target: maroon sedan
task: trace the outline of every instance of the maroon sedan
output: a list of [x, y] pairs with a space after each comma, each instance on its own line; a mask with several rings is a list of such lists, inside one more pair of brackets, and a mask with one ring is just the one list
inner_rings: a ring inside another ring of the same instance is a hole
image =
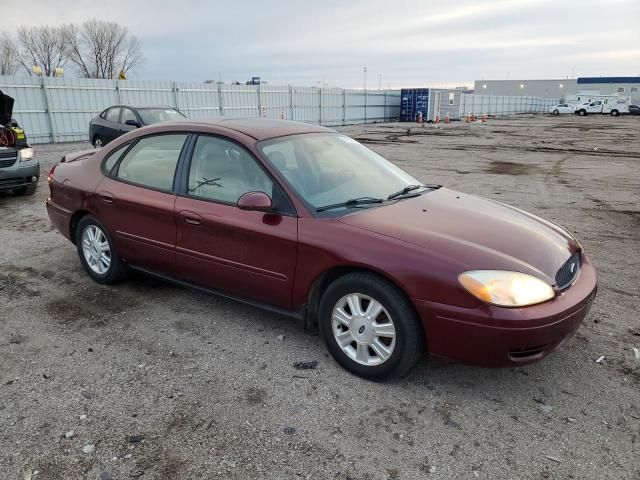
[[52, 224], [76, 245], [83, 267], [96, 282], [110, 284], [123, 279], [129, 270], [138, 270], [302, 319], [307, 330], [319, 330], [334, 360], [353, 373], [376, 380], [402, 375], [424, 352], [454, 360], [488, 366], [514, 366], [539, 360], [557, 349], [572, 336], [588, 312], [597, 290], [596, 270], [578, 242], [566, 229], [508, 205], [432, 185], [425, 185], [353, 139], [329, 129], [300, 123], [259, 119], [211, 121], [193, 120], [152, 125], [126, 134], [104, 148], [67, 155], [49, 174], [51, 195], [46, 204]]

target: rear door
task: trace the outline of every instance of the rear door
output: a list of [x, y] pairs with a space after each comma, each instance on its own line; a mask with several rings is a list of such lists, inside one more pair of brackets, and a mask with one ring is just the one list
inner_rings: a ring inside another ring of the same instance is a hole
[[99, 216], [114, 237], [116, 248], [120, 256], [132, 264], [165, 274], [175, 274], [175, 264], [176, 226], [174, 216], [175, 195], [173, 189], [176, 167], [189, 135], [184, 133], [162, 133], [143, 137], [127, 146], [114, 152], [115, 159], [108, 157], [105, 162], [109, 170], [106, 177], [97, 188], [97, 202], [100, 206]]
[[121, 135], [119, 123], [121, 108], [119, 107], [112, 107], [106, 112], [101, 130], [99, 134], [102, 139], [104, 144], [108, 143], [116, 138]]
[[[230, 139], [220, 136], [200, 135], [193, 145], [190, 163], [186, 164], [183, 192], [176, 200], [175, 209], [177, 229], [176, 264], [181, 275], [190, 281], [239, 296], [286, 308], [291, 308], [291, 295], [297, 255], [297, 217], [288, 199], [279, 186], [266, 172], [248, 151]], [[273, 198], [274, 213], [240, 210], [237, 206], [238, 199], [249, 191], [263, 191]]]

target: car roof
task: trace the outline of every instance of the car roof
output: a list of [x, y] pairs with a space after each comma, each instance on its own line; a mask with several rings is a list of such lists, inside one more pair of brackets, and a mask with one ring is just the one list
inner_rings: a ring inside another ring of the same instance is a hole
[[256, 118], [241, 118], [227, 119], [205, 118], [189, 119], [167, 122], [163, 122], [163, 126], [172, 125], [186, 125], [211, 126], [220, 127], [236, 131], [249, 136], [259, 141], [283, 136], [306, 133], [336, 133], [335, 130], [320, 126], [294, 121], [263, 118], [258, 117]]

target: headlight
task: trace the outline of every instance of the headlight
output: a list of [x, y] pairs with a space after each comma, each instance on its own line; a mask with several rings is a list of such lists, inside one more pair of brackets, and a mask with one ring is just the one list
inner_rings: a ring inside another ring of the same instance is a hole
[[538, 278], [524, 273], [495, 270], [476, 270], [463, 273], [458, 278], [460, 283], [466, 290], [477, 298], [488, 303], [504, 307], [519, 307], [531, 305], [547, 301], [555, 297], [555, 293], [552, 287]]
[[30, 148], [23, 148], [19, 150], [18, 151], [20, 161], [26, 161], [33, 160], [34, 158], [34, 153], [33, 148], [28, 147]]

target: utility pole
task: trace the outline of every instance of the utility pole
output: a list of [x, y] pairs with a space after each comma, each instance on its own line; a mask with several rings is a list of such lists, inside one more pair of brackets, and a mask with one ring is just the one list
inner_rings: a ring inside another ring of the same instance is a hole
[[381, 80], [382, 76], [381, 73], [379, 73], [379, 77], [378, 90], [381, 90]]
[[367, 83], [367, 68], [365, 65], [364, 70], [364, 89], [366, 93]]

